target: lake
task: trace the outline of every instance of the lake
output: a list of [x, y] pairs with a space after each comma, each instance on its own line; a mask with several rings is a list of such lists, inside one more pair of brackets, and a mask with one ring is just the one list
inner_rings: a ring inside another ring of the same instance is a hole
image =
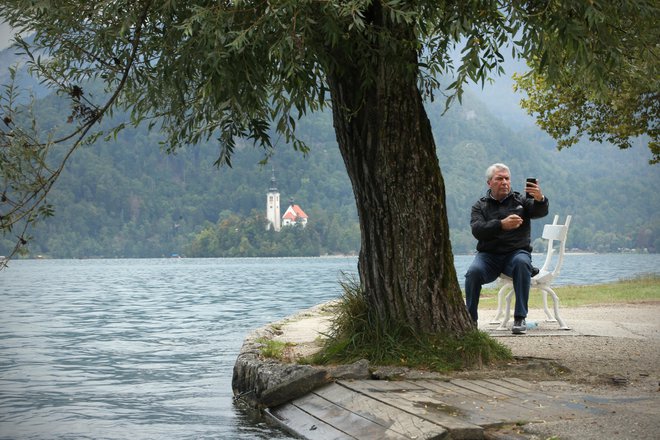
[[[245, 336], [254, 329], [340, 295], [339, 281], [344, 273], [356, 273], [357, 258], [226, 259], [14, 260], [0, 275], [0, 439], [28, 438], [33, 439], [289, 439], [288, 435], [234, 404], [231, 387], [232, 369]], [[643, 273], [660, 273], [660, 255], [605, 255], [567, 255], [558, 284], [589, 284], [613, 281]], [[456, 266], [460, 282], [472, 256], [456, 256]], [[535, 260], [542, 264], [541, 254]]]

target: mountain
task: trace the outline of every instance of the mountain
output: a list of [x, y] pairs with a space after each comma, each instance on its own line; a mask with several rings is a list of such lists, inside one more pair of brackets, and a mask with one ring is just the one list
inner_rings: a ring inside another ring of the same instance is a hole
[[[31, 77], [26, 67], [26, 56], [22, 54], [20, 49], [10, 46], [0, 51], [0, 85], [8, 85], [10, 81], [9, 67], [16, 68], [15, 88], [22, 90], [21, 97], [23, 102], [27, 103], [32, 94], [36, 98], [42, 98], [46, 96], [50, 93], [49, 89], [38, 81]], [[32, 42], [33, 37], [26, 37], [26, 41]]]
[[[258, 165], [264, 153], [247, 144], [240, 145], [231, 168], [213, 166], [219, 149], [212, 142], [183, 148], [170, 156], [160, 149], [161, 136], [142, 127], [123, 130], [115, 139], [78, 150], [48, 198], [56, 210], [55, 216], [36, 227], [30, 253], [63, 258], [95, 256], [112, 257], [156, 257], [180, 254], [204, 256], [325, 254], [357, 252], [359, 245], [359, 230], [352, 191], [336, 142], [329, 112], [307, 116], [298, 123], [298, 133], [312, 147], [306, 156], [280, 141], [267, 166]], [[426, 105], [436, 140], [440, 165], [444, 176], [452, 244], [456, 254], [472, 252], [476, 243], [469, 231], [470, 205], [486, 191], [484, 171], [492, 162], [505, 162], [511, 167], [514, 190], [522, 191], [525, 177], [537, 177], [551, 203], [550, 214], [573, 215], [568, 247], [605, 252], [628, 248], [645, 248], [652, 252], [660, 251], [660, 196], [656, 190], [660, 185], [660, 168], [648, 165], [650, 154], [642, 142], [625, 152], [612, 146], [586, 143], [558, 152], [549, 137], [529, 123], [529, 117], [515, 109], [504, 111], [502, 106], [510, 108], [513, 94], [500, 91], [496, 103], [485, 103], [474, 89], [467, 91], [461, 106], [455, 104], [445, 115], [442, 101]], [[274, 169], [284, 211], [291, 197], [309, 214], [308, 231], [288, 238], [263, 236], [266, 195]], [[37, 108], [50, 125], [68, 114], [68, 105], [51, 95], [37, 100]], [[13, 243], [11, 235], [0, 239], [0, 255], [8, 253]], [[239, 234], [233, 244], [222, 247], [222, 239], [230, 229]], [[538, 237], [544, 221], [536, 221], [532, 236]], [[127, 115], [115, 114], [115, 120], [127, 119]]]

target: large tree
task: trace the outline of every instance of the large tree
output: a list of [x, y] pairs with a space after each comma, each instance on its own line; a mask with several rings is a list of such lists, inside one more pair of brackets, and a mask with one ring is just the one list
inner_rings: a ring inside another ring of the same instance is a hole
[[[417, 332], [462, 334], [473, 328], [464, 305], [453, 262], [445, 204], [444, 186], [424, 99], [446, 93], [447, 105], [460, 96], [465, 81], [484, 81], [490, 73], [501, 74], [502, 48], [532, 61], [537, 73], [552, 85], [567, 62], [586, 84], [609, 75], [600, 65], [621, 65], [620, 42], [610, 36], [618, 28], [630, 32], [638, 17], [658, 16], [657, 2], [640, 0], [616, 2], [619, 6], [593, 23], [592, 15], [613, 2], [592, 0], [561, 1], [319, 0], [228, 0], [154, 1], [146, 0], [86, 1], [10, 0], [0, 3], [0, 14], [19, 30], [36, 32], [33, 44], [21, 43], [33, 60], [32, 69], [72, 99], [74, 108], [68, 120], [75, 123], [75, 132], [48, 140], [36, 138], [39, 130], [19, 130], [15, 123], [21, 118], [7, 100], [3, 116], [6, 126], [2, 143], [21, 152], [2, 156], [5, 179], [3, 223], [6, 230], [23, 214], [31, 220], [37, 208], [46, 206], [41, 214], [51, 214], [43, 200], [72, 151], [95, 135], [91, 128], [115, 109], [129, 108], [134, 124], [147, 120], [167, 133], [167, 148], [173, 152], [178, 146], [216, 138], [219, 146], [218, 164], [229, 164], [238, 139], [252, 141], [270, 155], [279, 136], [301, 151], [309, 149], [295, 137], [296, 118], [330, 105], [338, 143], [354, 192], [362, 236], [359, 264], [360, 282], [369, 305], [382, 322], [407, 323]], [[85, 91], [90, 78], [106, 85], [107, 101], [97, 104]], [[59, 144], [68, 144], [54, 168], [47, 156]], [[439, 76], [452, 77], [452, 83], [441, 90]]]

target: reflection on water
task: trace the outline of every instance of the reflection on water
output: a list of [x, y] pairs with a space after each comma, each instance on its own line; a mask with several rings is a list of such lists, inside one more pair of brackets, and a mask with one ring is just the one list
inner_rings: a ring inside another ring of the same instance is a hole
[[[237, 409], [232, 403], [231, 379], [233, 366], [245, 336], [254, 329], [340, 295], [339, 281], [342, 272], [356, 273], [356, 258], [293, 258], [289, 259], [156, 259], [134, 260], [16, 260], [0, 277], [0, 438], [62, 439], [66, 438], [143, 439], [219, 438], [224, 439], [285, 439], [289, 437], [251, 412]], [[660, 258], [652, 255], [568, 255], [559, 281], [569, 285], [611, 281], [641, 272], [658, 272]], [[472, 256], [457, 256], [456, 264], [460, 282]]]

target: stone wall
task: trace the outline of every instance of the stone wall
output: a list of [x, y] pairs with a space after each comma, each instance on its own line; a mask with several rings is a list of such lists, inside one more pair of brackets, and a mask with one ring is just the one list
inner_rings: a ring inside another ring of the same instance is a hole
[[[282, 361], [275, 359], [265, 358], [262, 354], [263, 341], [282, 337], [282, 332], [286, 332], [286, 323], [295, 320], [311, 319], [322, 309], [318, 306], [307, 311], [302, 312], [291, 318], [258, 329], [249, 334], [244, 341], [233, 370], [232, 386], [235, 398], [241, 400], [254, 407], [263, 408], [276, 406], [306, 394], [323, 385], [337, 379], [361, 378], [370, 378], [369, 365], [365, 359], [350, 365], [328, 366], [315, 366]], [[310, 340], [316, 339], [317, 334], [309, 334]], [[280, 327], [284, 330], [274, 330]]]

